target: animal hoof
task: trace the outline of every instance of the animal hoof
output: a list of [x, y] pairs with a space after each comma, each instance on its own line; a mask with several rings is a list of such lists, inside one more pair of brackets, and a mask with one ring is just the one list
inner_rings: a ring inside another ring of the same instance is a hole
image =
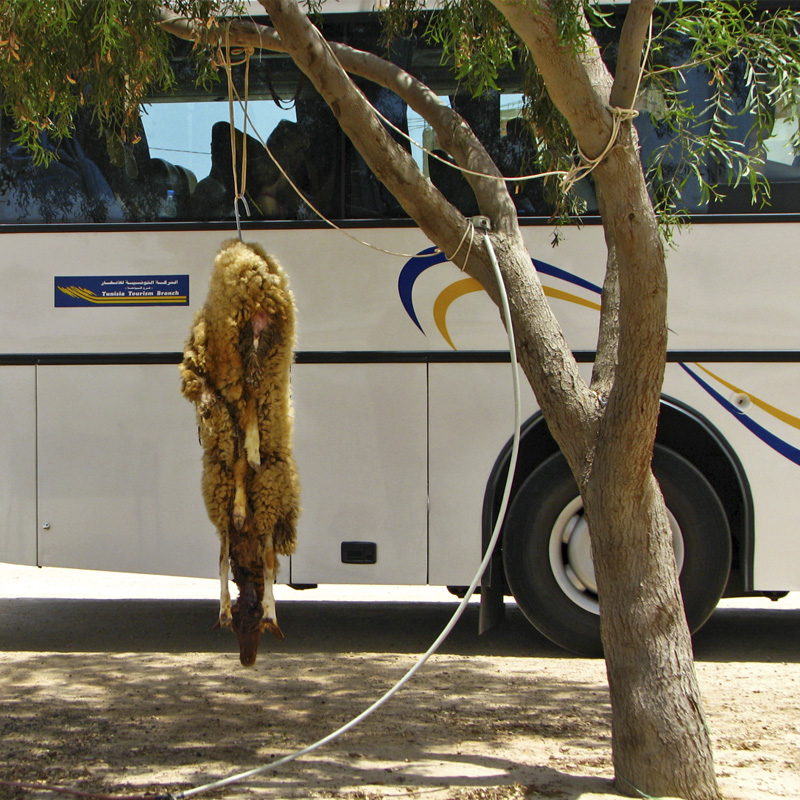
[[240, 660], [242, 666], [249, 667], [253, 666], [257, 660], [258, 646], [261, 638], [262, 632], [261, 628], [257, 627], [255, 629], [248, 632], [237, 631], [237, 637], [239, 642]]
[[285, 638], [283, 633], [277, 622], [275, 620], [266, 618], [261, 621], [260, 626], [262, 630], [268, 630], [276, 639], [281, 640]]
[[221, 628], [228, 628], [232, 626], [232, 617], [230, 613], [221, 613], [215, 625], [214, 624], [214, 629]]
[[253, 651], [252, 653], [245, 653], [247, 654], [240, 653], [240, 662], [242, 666], [249, 668], [254, 666], [256, 662], [257, 656], [257, 652]]
[[246, 515], [244, 512], [234, 511], [232, 519], [234, 526], [237, 531], [241, 531], [244, 525], [246, 519]]

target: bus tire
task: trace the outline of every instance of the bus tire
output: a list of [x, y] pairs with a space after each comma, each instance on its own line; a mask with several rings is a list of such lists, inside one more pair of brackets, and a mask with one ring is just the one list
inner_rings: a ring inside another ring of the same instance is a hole
[[[525, 617], [541, 633], [560, 646], [581, 655], [596, 657], [602, 655], [598, 604], [586, 524], [581, 522], [582, 503], [574, 480], [563, 456], [558, 452], [547, 459], [525, 480], [510, 506], [503, 533], [503, 562], [508, 585]], [[731, 535], [722, 504], [706, 478], [688, 461], [670, 449], [656, 445], [652, 469], [662, 488], [672, 524], [683, 599], [690, 630], [695, 633], [713, 612], [725, 588], [731, 564]]]

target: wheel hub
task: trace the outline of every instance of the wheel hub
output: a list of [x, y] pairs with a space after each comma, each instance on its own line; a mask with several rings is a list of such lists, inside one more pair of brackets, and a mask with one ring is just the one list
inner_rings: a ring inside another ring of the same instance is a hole
[[[584, 515], [582, 501], [579, 495], [565, 507], [557, 519], [551, 532], [549, 552], [552, 573], [563, 592], [577, 605], [595, 614], [599, 614], [596, 579], [592, 555], [589, 527]], [[684, 550], [683, 539], [680, 528], [673, 514], [667, 509], [668, 517], [671, 529], [678, 573], [680, 574], [684, 559]]]

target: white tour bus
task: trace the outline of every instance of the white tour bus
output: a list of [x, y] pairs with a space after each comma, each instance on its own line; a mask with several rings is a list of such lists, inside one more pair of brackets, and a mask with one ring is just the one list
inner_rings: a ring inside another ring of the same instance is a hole
[[[89, 119], [78, 121], [73, 140], [48, 145], [60, 153], [49, 168], [39, 166], [14, 142], [9, 118], [0, 119], [0, 473], [0, 561], [20, 564], [205, 577], [217, 575], [218, 544], [200, 495], [200, 458], [194, 410], [180, 395], [177, 364], [221, 242], [234, 235], [228, 95], [224, 83], [207, 92], [194, 86], [185, 46], [176, 46], [178, 88], [170, 97], [154, 97], [143, 116], [143, 138], [114, 163]], [[296, 457], [301, 478], [303, 507], [297, 552], [282, 564], [279, 580], [298, 587], [337, 583], [466, 586], [472, 578], [497, 511], [509, 456], [513, 408], [505, 333], [495, 306], [429, 243], [368, 171], [316, 94], [283, 55], [255, 53], [250, 69], [249, 114], [308, 201], [301, 199], [278, 174], [254, 137], [249, 139], [247, 189], [252, 217], [244, 219], [244, 239], [256, 241], [283, 263], [296, 296], [299, 336], [293, 378]], [[693, 628], [702, 623], [721, 597], [759, 593], [774, 597], [800, 588], [800, 537], [784, 526], [800, 515], [800, 255], [800, 173], [790, 143], [794, 130], [778, 111], [764, 170], [772, 182], [772, 206], [755, 207], [741, 186], [713, 204], [685, 195], [694, 222], [670, 253], [669, 351], [655, 464], [674, 518], [683, 590]], [[528, 555], [513, 588], [517, 601], [534, 624], [561, 645], [582, 652], [596, 651], [597, 604], [588, 538], [574, 484], [545, 468], [560, 456], [529, 390], [523, 392], [525, 418], [511, 511], [534, 523], [508, 526], [503, 535]], [[578, 360], [591, 370], [605, 257], [602, 229], [593, 213], [591, 185], [582, 226], [567, 226], [556, 248], [541, 187], [533, 182], [515, 195], [530, 252]], [[530, 146], [520, 135], [520, 77], [503, 75], [503, 93], [475, 99], [457, 88], [431, 48], [405, 39], [391, 53], [397, 63], [422, 77], [462, 112], [511, 176], [531, 169]], [[367, 49], [376, 46], [374, 15], [351, 14], [326, 17], [328, 36]], [[436, 147], [429, 130], [392, 94], [366, 85], [366, 94], [415, 139]], [[462, 178], [412, 148], [432, 179], [465, 214], [478, 213]], [[482, 586], [487, 610], [509, 592], [501, 553], [497, 553]], [[644, 151], [662, 142], [663, 133], [644, 111], [637, 120]], [[687, 82], [693, 100], [712, 90], [702, 69]], [[309, 201], [343, 229], [320, 222]], [[233, 71], [242, 91], [242, 66]]]

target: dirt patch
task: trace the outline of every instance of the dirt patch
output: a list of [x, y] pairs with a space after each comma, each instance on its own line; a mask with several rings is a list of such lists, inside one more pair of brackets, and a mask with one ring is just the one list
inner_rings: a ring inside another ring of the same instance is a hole
[[[172, 792], [267, 763], [323, 737], [369, 705], [410, 667], [453, 608], [447, 604], [298, 603], [281, 609], [286, 642], [267, 644], [253, 670], [239, 666], [234, 639], [223, 632], [212, 632], [214, 601], [93, 601], [0, 600], [0, 779], [67, 784], [91, 792]], [[502, 630], [477, 638], [477, 608], [471, 607], [443, 649], [390, 703], [342, 738], [277, 771], [269, 771], [211, 797], [340, 798], [420, 797], [424, 800], [520, 800], [524, 797], [594, 800], [617, 796], [611, 785], [610, 714], [603, 662], [566, 657], [533, 633], [513, 607]], [[720, 611], [697, 641], [698, 670], [716, 749], [718, 775], [728, 798], [800, 798], [800, 655], [797, 645], [800, 611], [776, 612], [751, 618], [751, 636], [739, 638], [744, 617]], [[19, 792], [0, 788], [1, 798], [17, 798]]]

